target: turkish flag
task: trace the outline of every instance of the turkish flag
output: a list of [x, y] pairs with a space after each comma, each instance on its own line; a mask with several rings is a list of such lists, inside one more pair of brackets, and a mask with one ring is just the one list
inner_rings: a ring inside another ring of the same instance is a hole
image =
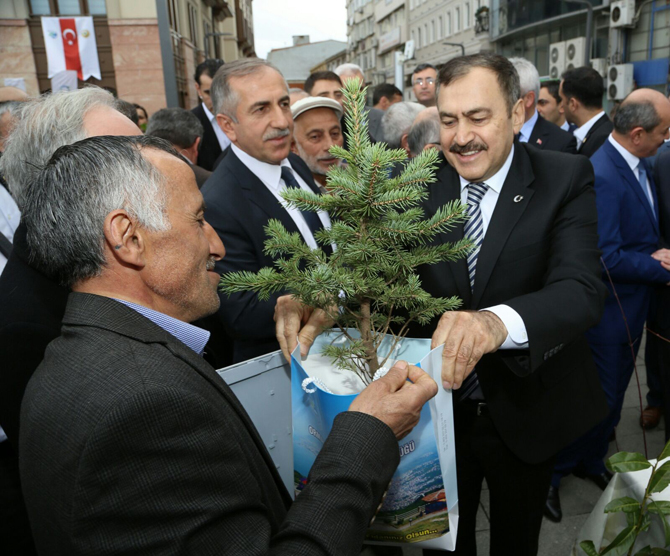
[[74, 18], [59, 18], [59, 23], [61, 31], [66, 69], [69, 70], [77, 71], [78, 78], [83, 80], [81, 64], [81, 60], [79, 54], [77, 31]]
[[67, 70], [76, 71], [79, 79], [84, 81], [92, 76], [99, 80], [101, 76], [94, 29], [92, 17], [59, 18], [55, 17], [42, 17], [42, 27], [48, 62], [48, 77], [51, 78], [55, 75]]

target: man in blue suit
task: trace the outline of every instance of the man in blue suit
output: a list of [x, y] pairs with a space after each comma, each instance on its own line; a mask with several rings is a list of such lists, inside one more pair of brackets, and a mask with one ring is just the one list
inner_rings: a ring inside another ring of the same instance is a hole
[[587, 332], [587, 338], [597, 364], [601, 383], [606, 394], [610, 411], [607, 418], [584, 437], [562, 452], [557, 462], [547, 505], [546, 516], [556, 521], [560, 520], [560, 506], [558, 502], [558, 487], [561, 477], [571, 472], [590, 479], [604, 489], [610, 477], [602, 463], [608, 448], [608, 439], [619, 421], [625, 392], [629, 382], [650, 306], [652, 286], [670, 283], [670, 249], [659, 249], [659, 223], [658, 200], [651, 170], [643, 159], [654, 154], [667, 138], [670, 125], [670, 101], [659, 92], [649, 89], [640, 89], [630, 94], [621, 104], [615, 116], [613, 132], [590, 159], [594, 168], [598, 219], [599, 248], [602, 252], [603, 278], [610, 293], [606, 301], [604, 314], [599, 324]]

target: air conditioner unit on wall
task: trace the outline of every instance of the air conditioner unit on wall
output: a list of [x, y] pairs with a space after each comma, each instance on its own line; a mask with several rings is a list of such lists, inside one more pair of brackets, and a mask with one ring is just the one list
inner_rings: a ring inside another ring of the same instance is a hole
[[605, 80], [607, 77], [607, 60], [604, 58], [594, 58], [590, 61], [592, 69], [595, 69]]
[[559, 79], [565, 70], [565, 58], [566, 44], [564, 40], [563, 42], [555, 43], [550, 44], [549, 51], [549, 74], [552, 79]]
[[577, 38], [565, 41], [565, 69], [568, 70], [584, 66], [585, 64], [585, 56], [586, 38], [584, 37]]
[[607, 94], [609, 100], [623, 100], [633, 89], [633, 64], [611, 65], [608, 71], [608, 83]]
[[635, 14], [635, 0], [617, 0], [610, 3], [610, 27], [614, 28], [628, 26], [632, 25]]

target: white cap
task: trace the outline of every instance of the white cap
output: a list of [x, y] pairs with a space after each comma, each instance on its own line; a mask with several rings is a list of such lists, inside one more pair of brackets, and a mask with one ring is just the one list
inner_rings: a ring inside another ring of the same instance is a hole
[[342, 106], [337, 101], [327, 97], [312, 96], [296, 101], [291, 107], [292, 116], [294, 120], [303, 113], [309, 110], [317, 108], [329, 108], [335, 110], [339, 119], [342, 116], [343, 112]]

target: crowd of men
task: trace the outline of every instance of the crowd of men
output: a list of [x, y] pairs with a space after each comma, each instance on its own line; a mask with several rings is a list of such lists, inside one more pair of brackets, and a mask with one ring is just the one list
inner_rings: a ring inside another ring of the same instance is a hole
[[[369, 139], [405, 151], [409, 160], [428, 148], [441, 151], [439, 166], [422, 207], [428, 217], [451, 200], [466, 204], [468, 220], [434, 240], [439, 243], [470, 237], [474, 246], [467, 258], [420, 268], [421, 285], [433, 296], [460, 296], [463, 308], [410, 330], [409, 336], [432, 338], [433, 347], [444, 345], [440, 383], [404, 361], [366, 388], [336, 421], [300, 495], [292, 502], [251, 419], [215, 369], [281, 349], [286, 357], [299, 343], [305, 356], [316, 336], [331, 325], [327, 315], [280, 292], [263, 301], [250, 291], [226, 296], [216, 291], [220, 274], [271, 267], [276, 259], [265, 250], [265, 225], [275, 218], [310, 247], [332, 255], [338, 246], [317, 244], [316, 233], [332, 225], [331, 215], [289, 208], [280, 193], [290, 187], [328, 196], [328, 170], [344, 163], [329, 148], [347, 145], [348, 129], [342, 85], [351, 79], [364, 86], [364, 73], [353, 63], [310, 75], [302, 89], [289, 89], [281, 72], [263, 59], [205, 60], [194, 73], [200, 103], [193, 111], [170, 107], [151, 114], [96, 87], [32, 98], [12, 88], [0, 89], [0, 353], [0, 544], [3, 554], [357, 554], [399, 460], [397, 442], [416, 425], [422, 406], [442, 387], [453, 391], [460, 520], [456, 555], [476, 555], [475, 522], [483, 480], [489, 486], [492, 554], [536, 555], [542, 517], [561, 521], [560, 478], [572, 473], [605, 488], [611, 477], [603, 463], [647, 322], [648, 407], [640, 419], [643, 427], [655, 426], [670, 401], [668, 291], [670, 280], [670, 101], [659, 91], [638, 88], [617, 106], [612, 120], [603, 110], [603, 78], [588, 66], [569, 70], [559, 80], [543, 81], [530, 61], [484, 53], [456, 58], [437, 68], [423, 63], [412, 72], [414, 103], [392, 84], [375, 87], [367, 113]], [[395, 548], [376, 547], [377, 554], [399, 554]]]

